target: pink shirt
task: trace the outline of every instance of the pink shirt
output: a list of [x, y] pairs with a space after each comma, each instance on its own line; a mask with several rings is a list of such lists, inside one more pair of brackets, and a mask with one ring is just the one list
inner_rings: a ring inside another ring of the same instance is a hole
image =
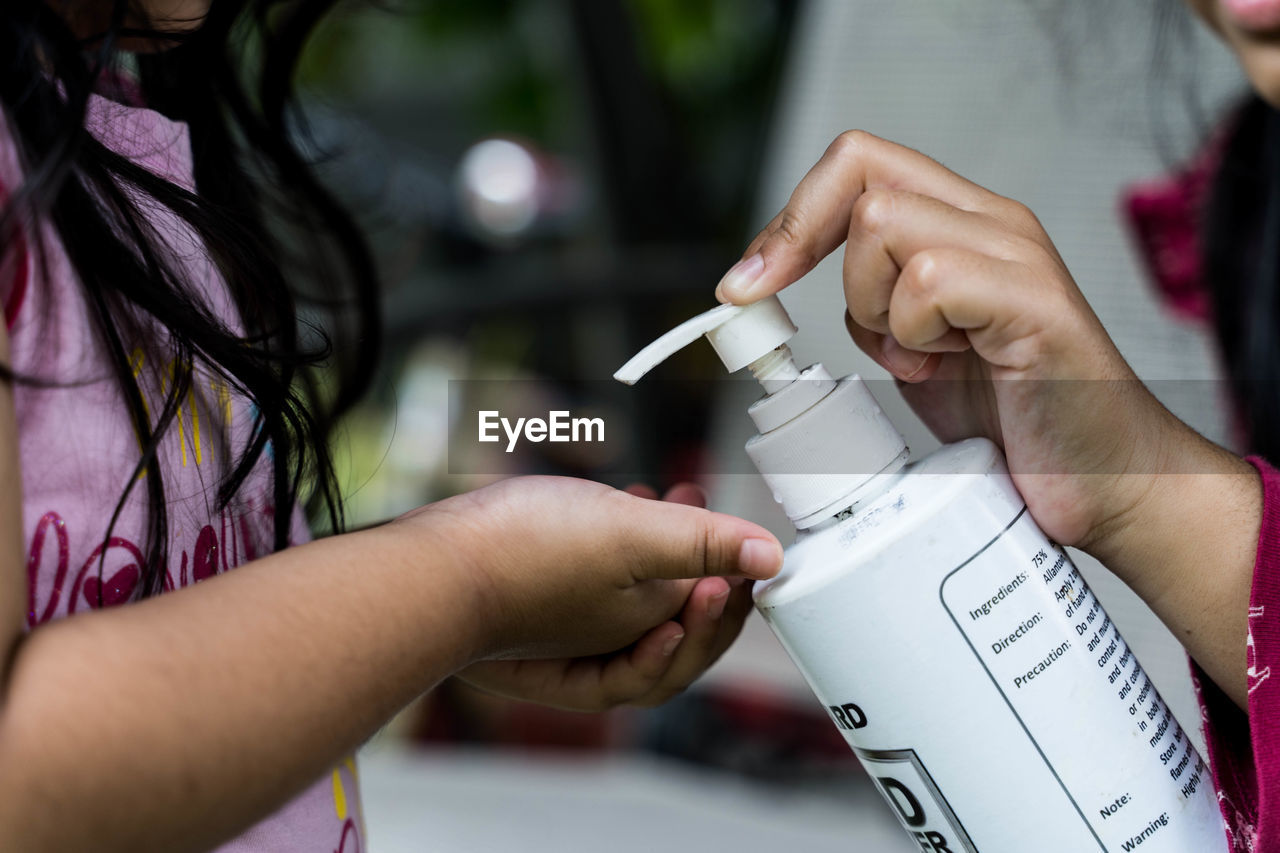
[[[113, 509], [132, 475], [141, 450], [103, 346], [92, 330], [88, 307], [61, 241], [46, 222], [43, 227], [44, 265], [24, 254], [0, 276], [0, 293], [11, 342], [13, 368], [18, 375], [53, 380], [64, 387], [42, 388], [17, 383], [14, 390], [22, 467], [23, 519], [29, 585], [28, 628], [94, 608], [125, 603], [138, 582], [145, 544], [146, 487], [138, 481], [108, 540], [104, 541]], [[216, 487], [226, 466], [246, 445], [252, 423], [248, 403], [209, 374], [200, 374], [160, 449], [159, 459], [168, 499], [170, 556], [165, 577], [166, 590], [193, 584], [271, 551], [273, 509], [268, 475], [260, 465], [228, 508], [216, 510]], [[344, 761], [280, 811], [220, 849], [224, 853], [358, 853], [364, 849], [361, 806], [354, 759]], [[186, 126], [152, 111], [95, 97], [89, 103], [87, 126], [103, 143], [171, 182], [193, 190], [191, 150]], [[218, 314], [239, 326], [229, 294], [194, 235], [164, 208], [152, 204], [152, 223], [198, 296]], [[155, 360], [139, 342], [126, 342], [144, 398], [153, 412], [162, 399], [170, 365], [148, 363]], [[22, 168], [5, 119], [0, 115], [0, 199], [22, 181]], [[293, 520], [293, 542], [304, 541], [308, 535], [300, 512]], [[147, 333], [163, 345], [163, 329]]]
[[[1259, 470], [1264, 488], [1263, 519], [1257, 548], [1248, 617], [1247, 658], [1248, 714], [1243, 712], [1197, 667], [1193, 666], [1211, 764], [1225, 828], [1233, 853], [1258, 853], [1280, 850], [1280, 472], [1265, 460], [1250, 456], [1249, 461]], [[1136, 185], [1125, 196], [1125, 210], [1151, 274], [1173, 312], [1186, 318], [1206, 320], [1210, 310], [1209, 292], [1204, 285], [1199, 221], [1221, 154], [1222, 137], [1212, 141], [1185, 169], [1168, 178]]]

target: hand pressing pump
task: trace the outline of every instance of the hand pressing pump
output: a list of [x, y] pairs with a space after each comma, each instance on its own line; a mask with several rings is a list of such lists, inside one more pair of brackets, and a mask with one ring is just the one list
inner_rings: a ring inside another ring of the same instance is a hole
[[1043, 534], [1018, 493], [998, 447], [982, 437], [951, 444], [908, 466], [906, 444], [857, 375], [835, 381], [820, 363], [799, 371], [786, 344], [798, 332], [776, 296], [745, 306], [723, 305], [698, 315], [654, 341], [614, 374], [630, 385], [675, 351], [706, 336], [730, 373], [748, 366], [766, 393], [747, 410], [759, 430], [745, 448], [798, 532], [778, 577], [755, 585], [756, 604], [920, 851], [1167, 853], [1224, 853], [1226, 844], [1207, 766], [1066, 553]]

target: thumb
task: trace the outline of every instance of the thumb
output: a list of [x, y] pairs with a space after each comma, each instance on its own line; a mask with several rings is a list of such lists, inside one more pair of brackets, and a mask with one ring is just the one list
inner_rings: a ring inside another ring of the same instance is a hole
[[635, 504], [629, 508], [630, 527], [629, 544], [638, 556], [636, 580], [696, 578], [715, 575], [730, 575], [762, 580], [773, 577], [781, 567], [783, 554], [779, 541], [764, 528], [742, 519], [692, 506], [630, 498]]

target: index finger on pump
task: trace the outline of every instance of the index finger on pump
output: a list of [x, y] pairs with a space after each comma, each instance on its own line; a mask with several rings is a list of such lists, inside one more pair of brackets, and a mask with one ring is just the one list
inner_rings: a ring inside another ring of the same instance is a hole
[[860, 131], [847, 131], [838, 137], [797, 186], [787, 204], [752, 243], [742, 260], [729, 270], [718, 285], [715, 295], [722, 301], [745, 304], [775, 293], [801, 278], [843, 242], [847, 234], [852, 208], [859, 197], [869, 189], [886, 188], [923, 194], [964, 210], [983, 210], [1000, 197], [953, 172], [922, 153]]

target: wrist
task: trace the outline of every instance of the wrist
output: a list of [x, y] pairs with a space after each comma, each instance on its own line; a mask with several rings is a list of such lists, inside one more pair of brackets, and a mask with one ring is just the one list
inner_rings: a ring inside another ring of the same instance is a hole
[[1151, 456], [1146, 470], [1118, 475], [1109, 491], [1111, 501], [1099, 511], [1100, 520], [1080, 547], [1109, 568], [1154, 607], [1172, 584], [1196, 582], [1179, 576], [1180, 571], [1197, 572], [1196, 565], [1252, 563], [1261, 511], [1261, 485], [1257, 470], [1244, 459], [1216, 445], [1179, 423], [1183, 428]]
[[1252, 464], [1196, 435], [1176, 461], [1178, 467], [1147, 476], [1140, 497], [1086, 548], [1142, 598], [1203, 669], [1242, 708], [1246, 708], [1247, 620], [1263, 511], [1262, 479]]
[[491, 596], [483, 563], [475, 552], [477, 541], [484, 541], [458, 513], [445, 501], [418, 508], [367, 533], [378, 537], [380, 550], [399, 567], [405, 585], [421, 600], [423, 617], [444, 623], [435, 635], [449, 637], [454, 672], [490, 655], [494, 644]]

